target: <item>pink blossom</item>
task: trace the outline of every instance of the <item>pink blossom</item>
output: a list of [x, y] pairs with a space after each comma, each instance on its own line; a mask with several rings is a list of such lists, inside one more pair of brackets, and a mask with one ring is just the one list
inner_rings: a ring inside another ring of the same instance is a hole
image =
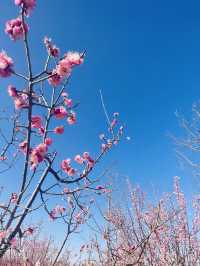
[[28, 16], [32, 10], [33, 10], [36, 5], [36, 0], [15, 0], [15, 5], [19, 6], [23, 6], [24, 10], [25, 10], [25, 14]]
[[45, 132], [45, 128], [41, 126], [38, 130], [41, 135], [43, 135]]
[[68, 77], [71, 73], [72, 70], [71, 65], [67, 59], [65, 58], [61, 60], [57, 66], [56, 69], [57, 74], [63, 78]]
[[51, 212], [49, 214], [49, 216], [51, 220], [55, 220], [56, 218], [56, 210], [55, 209], [51, 210]]
[[35, 169], [39, 163], [41, 163], [44, 159], [45, 156], [48, 149], [48, 146], [44, 143], [39, 144], [36, 148], [35, 148], [31, 151], [30, 160], [31, 165], [31, 169]]
[[5, 33], [9, 35], [11, 39], [15, 41], [23, 38], [24, 37], [24, 33], [27, 33], [28, 31], [28, 26], [25, 22], [23, 23], [21, 18], [16, 18], [11, 20], [6, 23], [5, 32]]
[[27, 140], [25, 140], [19, 144], [19, 147], [21, 151], [25, 154], [26, 154], [27, 150], [27, 144], [28, 146]]
[[60, 52], [59, 49], [60, 48], [58, 48], [54, 45], [52, 43], [50, 38], [46, 37], [44, 39], [44, 43], [46, 47], [49, 54], [50, 55], [53, 57], [58, 57]]
[[62, 207], [64, 206], [57, 205], [55, 208], [56, 212], [62, 214], [66, 211], [66, 208]]
[[6, 77], [10, 76], [12, 72], [13, 60], [9, 57], [7, 55], [3, 50], [0, 54], [0, 77]]
[[28, 107], [28, 99], [27, 95], [23, 94], [20, 95], [16, 96], [18, 97], [14, 97], [14, 101], [15, 107], [17, 110], [20, 109]]
[[57, 74], [61, 76], [63, 78], [68, 77], [71, 73], [73, 67], [79, 65], [83, 62], [83, 55], [77, 52], [68, 52], [62, 60], [60, 60], [59, 64], [57, 66], [56, 70]]
[[68, 117], [67, 120], [68, 124], [71, 125], [75, 124], [76, 122], [76, 113], [75, 112], [71, 112]]
[[17, 97], [17, 91], [15, 87], [11, 85], [9, 85], [8, 88], [8, 92], [9, 96], [13, 97]]
[[16, 203], [18, 199], [18, 197], [17, 193], [12, 193], [11, 198], [11, 203]]
[[57, 119], [62, 119], [66, 117], [67, 116], [67, 112], [65, 108], [66, 107], [61, 106], [60, 107], [56, 107], [53, 111], [53, 116], [54, 114]]
[[95, 160], [91, 158], [88, 152], [84, 152], [83, 154], [83, 158], [89, 162], [91, 166], [93, 165], [95, 161], [93, 161]]
[[83, 54], [81, 54], [77, 52], [70, 52], [72, 51], [68, 52], [65, 56], [65, 57], [68, 61], [71, 66], [74, 66], [79, 65], [83, 63]]
[[52, 85], [54, 87], [58, 86], [61, 82], [62, 80], [61, 76], [55, 71], [57, 70], [53, 70], [52, 75], [48, 80], [51, 86]]
[[33, 234], [34, 230], [34, 228], [30, 227], [26, 230], [31, 234]]
[[59, 134], [63, 134], [64, 132], [64, 126], [59, 126], [54, 129], [54, 133]]
[[32, 116], [31, 121], [31, 127], [33, 128], [37, 128], [38, 129], [42, 127], [42, 121], [41, 117], [37, 115], [38, 116]]
[[77, 171], [73, 168], [71, 167], [65, 172], [70, 176], [74, 176], [76, 172]]
[[71, 167], [71, 160], [69, 159], [65, 159], [67, 160], [63, 160], [61, 163], [61, 169], [70, 176], [73, 176], [75, 173], [75, 169]]
[[73, 103], [72, 99], [66, 98], [64, 100], [65, 105], [69, 108], [71, 108], [73, 104]]
[[66, 159], [61, 162], [61, 166], [62, 170], [64, 170], [70, 167], [71, 159]]
[[108, 148], [107, 144], [103, 143], [101, 146], [102, 152], [106, 151]]
[[51, 138], [46, 138], [45, 140], [45, 144], [49, 146], [51, 145], [53, 141], [52, 140]]
[[27, 234], [25, 235], [32, 235], [34, 232], [35, 228], [31, 227], [29, 227], [23, 232]]
[[83, 223], [84, 219], [84, 216], [82, 211], [78, 212], [75, 216], [75, 219], [77, 223], [78, 224], [79, 224]]
[[76, 155], [74, 159], [78, 164], [83, 164], [84, 160], [84, 158], [82, 156], [78, 155]]

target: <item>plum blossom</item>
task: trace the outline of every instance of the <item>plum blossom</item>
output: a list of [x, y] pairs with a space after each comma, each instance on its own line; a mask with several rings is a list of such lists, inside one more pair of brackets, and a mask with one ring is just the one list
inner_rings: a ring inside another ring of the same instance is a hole
[[15, 0], [15, 5], [20, 6], [22, 7], [22, 5], [25, 11], [25, 14], [28, 16], [33, 9], [35, 8], [36, 4], [36, 0]]
[[38, 116], [32, 116], [31, 121], [31, 127], [33, 128], [37, 128], [38, 129], [42, 127], [42, 121], [41, 117], [37, 115]]
[[56, 71], [59, 76], [63, 78], [68, 77], [70, 75], [72, 70], [71, 66], [66, 58], [65, 58], [61, 60], [57, 66]]
[[11, 198], [11, 203], [16, 203], [18, 199], [18, 197], [17, 193], [12, 193]]
[[23, 38], [24, 37], [24, 33], [27, 33], [28, 31], [28, 26], [25, 22], [23, 23], [22, 19], [18, 17], [18, 18], [10, 20], [6, 22], [5, 31], [5, 33], [9, 35], [11, 39], [15, 41]]
[[61, 169], [70, 176], [73, 176], [75, 173], [76, 172], [74, 168], [71, 167], [71, 159], [66, 159], [62, 161], [61, 164]]
[[67, 112], [64, 106], [59, 106], [61, 107], [56, 107], [53, 111], [53, 115], [58, 119], [62, 119], [66, 117], [68, 113]]
[[69, 125], [72, 125], [76, 123], [76, 113], [74, 112], [70, 112], [69, 117], [68, 115], [67, 121]]
[[51, 220], [55, 220], [56, 218], [56, 210], [55, 209], [51, 210], [51, 212], [49, 213], [49, 217]]
[[1, 51], [3, 52], [0, 52], [0, 77], [7, 77], [11, 75], [12, 73], [13, 60], [9, 57], [8, 56], [5, 51]]
[[19, 147], [21, 151], [25, 154], [26, 154], [27, 150], [28, 143], [27, 140], [25, 140], [19, 144]]
[[8, 89], [8, 93], [10, 97], [17, 97], [17, 91], [15, 87], [11, 85], [9, 85], [7, 91]]
[[76, 155], [74, 159], [78, 164], [83, 164], [84, 160], [84, 158], [80, 155]]
[[53, 86], [54, 87], [58, 86], [61, 82], [62, 80], [61, 76], [55, 71], [57, 70], [53, 70], [52, 73], [51, 77], [48, 79], [49, 84]]
[[20, 109], [28, 107], [28, 96], [25, 94], [21, 94], [15, 97], [14, 98], [15, 109], [19, 110]]
[[88, 152], [84, 152], [83, 154], [83, 158], [88, 161], [88, 163], [92, 166], [93, 166], [95, 162], [94, 159], [91, 158]]
[[75, 52], [69, 51], [65, 56], [65, 57], [68, 61], [71, 66], [71, 67], [82, 64], [83, 63], [84, 55], [77, 52]]
[[56, 212], [62, 215], [66, 210], [67, 209], [62, 206], [58, 205], [55, 207]]
[[51, 138], [46, 138], [45, 140], [45, 144], [48, 146], [50, 146], [52, 143], [53, 142]]
[[70, 99], [66, 97], [65, 96], [64, 101], [65, 105], [69, 108], [71, 108], [73, 104], [73, 103], [72, 99]]
[[43, 126], [41, 126], [38, 130], [41, 135], [43, 135], [45, 132], [45, 130]]
[[48, 146], [44, 143], [39, 144], [36, 148], [34, 148], [31, 152], [30, 159], [31, 169], [35, 169], [37, 166], [37, 165], [43, 161], [45, 156], [48, 149]]
[[64, 126], [59, 126], [54, 129], [54, 133], [59, 134], [63, 134], [64, 132]]
[[73, 67], [76, 66], [77, 66], [83, 63], [83, 55], [77, 52], [68, 52], [62, 60], [60, 60], [59, 64], [57, 66], [56, 70], [58, 75], [59, 75], [64, 78], [64, 77], [68, 77], [71, 73]]
[[49, 54], [50, 55], [53, 57], [58, 57], [60, 52], [59, 49], [60, 48], [58, 48], [54, 45], [52, 43], [51, 39], [47, 37], [44, 38], [44, 43], [46, 47]]

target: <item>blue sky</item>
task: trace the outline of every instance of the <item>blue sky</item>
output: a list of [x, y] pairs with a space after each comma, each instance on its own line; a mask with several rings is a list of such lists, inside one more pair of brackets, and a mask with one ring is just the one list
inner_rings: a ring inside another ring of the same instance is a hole
[[[129, 177], [133, 182], [138, 183], [146, 190], [151, 192], [153, 186], [159, 191], [171, 190], [173, 176], [178, 175], [182, 177], [183, 188], [189, 193], [195, 189], [195, 183], [190, 169], [180, 167], [176, 159], [173, 143], [168, 136], [168, 132], [179, 135], [181, 134], [175, 114], [176, 109], [190, 118], [192, 103], [199, 100], [200, 82], [200, 30], [199, 1], [167, 1], [153, 0], [133, 1], [129, 0], [119, 1], [105, 0], [97, 1], [69, 0], [49, 1], [37, 0], [37, 7], [30, 18], [32, 54], [36, 70], [45, 57], [45, 51], [42, 44], [44, 35], [50, 36], [63, 52], [70, 50], [87, 50], [86, 59], [84, 65], [75, 71], [69, 86], [69, 91], [73, 99], [81, 102], [78, 112], [78, 124], [72, 128], [68, 128], [66, 134], [58, 139], [58, 146], [67, 157], [86, 150], [94, 154], [98, 151], [99, 144], [98, 136], [105, 128], [105, 120], [100, 100], [99, 89], [102, 89], [107, 107], [110, 112], [119, 111], [121, 119], [126, 125], [126, 134], [131, 137], [131, 141], [124, 141], [106, 157], [105, 161], [101, 165], [102, 169], [114, 161], [116, 162], [114, 171], [118, 173], [120, 177], [119, 183], [123, 185], [123, 178]], [[23, 65], [22, 48], [20, 43], [13, 44], [4, 34], [3, 29], [5, 21], [17, 15], [17, 10], [11, 1], [1, 1], [0, 6], [1, 13], [0, 22], [0, 46], [8, 52], [14, 59], [19, 70], [23, 71]], [[2, 91], [6, 90], [7, 81], [1, 80], [1, 100], [10, 104], [8, 98]]]

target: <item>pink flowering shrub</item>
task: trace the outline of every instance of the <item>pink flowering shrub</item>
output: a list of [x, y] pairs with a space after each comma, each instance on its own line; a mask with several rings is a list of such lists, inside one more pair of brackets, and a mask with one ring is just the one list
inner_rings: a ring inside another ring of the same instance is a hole
[[[85, 52], [68, 51], [63, 54], [57, 46], [48, 37], [43, 38], [47, 59], [39, 74], [34, 74], [32, 66], [31, 50], [29, 44], [29, 33], [28, 18], [36, 6], [36, 0], [13, 0], [19, 11], [19, 17], [6, 22], [5, 33], [14, 41], [18, 40], [22, 42], [25, 48], [25, 53], [27, 64], [27, 74], [22, 74], [17, 72], [13, 61], [4, 51], [0, 52], [0, 78], [6, 78], [12, 75], [26, 83], [23, 88], [11, 83], [8, 87], [7, 91], [15, 110], [8, 119], [9, 126], [12, 125], [10, 141], [5, 136], [0, 144], [0, 175], [9, 170], [20, 161], [17, 169], [21, 168], [21, 175], [15, 176], [20, 186], [8, 196], [8, 200], [0, 206], [0, 258], [9, 250], [16, 249], [23, 240], [24, 235], [21, 230], [30, 212], [33, 216], [34, 210], [43, 209], [50, 221], [62, 220], [68, 229], [66, 234], [64, 244], [71, 233], [77, 230], [80, 225], [86, 222], [90, 214], [91, 198], [90, 193], [101, 194], [108, 192], [105, 185], [98, 185], [91, 177], [93, 168], [109, 150], [120, 141], [123, 131], [123, 127], [118, 126], [118, 117], [109, 125], [108, 132], [102, 139], [97, 155], [83, 151], [81, 155], [73, 155], [74, 159], [68, 158], [67, 149], [65, 158], [59, 158], [59, 152], [56, 148], [56, 141], [55, 134], [60, 135], [64, 133], [66, 127], [77, 123], [76, 105], [67, 91], [67, 83], [75, 68], [83, 64], [85, 59]], [[56, 256], [53, 266], [57, 262], [64, 245]], [[31, 228], [27, 232], [32, 232]], [[0, 137], [4, 136], [2, 132]]]
[[98, 231], [100, 234], [98, 238], [94, 237], [90, 243], [85, 243], [80, 248], [80, 253], [85, 253], [84, 257], [89, 253], [89, 258], [83, 260], [85, 264], [95, 261], [94, 265], [122, 266], [127, 265], [147, 266], [151, 265], [160, 266], [172, 265], [197, 266], [200, 264], [200, 208], [199, 195], [193, 197], [191, 209], [186, 204], [185, 196], [181, 190], [178, 177], [174, 177], [174, 189], [172, 193], [165, 194], [157, 203], [152, 203], [148, 201], [145, 193], [138, 187], [130, 190], [129, 204], [124, 208], [121, 204], [119, 208], [109, 196], [109, 209], [104, 214], [105, 224], [98, 224], [97, 228], [94, 234]]

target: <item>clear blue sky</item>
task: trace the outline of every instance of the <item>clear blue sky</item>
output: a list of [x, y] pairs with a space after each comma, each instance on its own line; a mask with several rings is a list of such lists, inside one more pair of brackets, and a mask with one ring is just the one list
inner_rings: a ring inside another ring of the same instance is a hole
[[[36, 70], [38, 70], [37, 62], [43, 62], [45, 56], [42, 41], [45, 35], [52, 37], [55, 42], [63, 52], [70, 50], [87, 50], [85, 64], [74, 72], [69, 88], [70, 93], [74, 99], [81, 102], [78, 112], [78, 124], [73, 128], [69, 128], [64, 136], [58, 139], [58, 145], [67, 157], [86, 150], [94, 154], [98, 151], [98, 135], [105, 127], [105, 121], [99, 97], [99, 88], [103, 90], [105, 101], [110, 112], [118, 111], [121, 115], [121, 119], [126, 123], [126, 132], [131, 138], [130, 142], [125, 141], [110, 154], [102, 164], [102, 168], [106, 166], [113, 161], [116, 161], [115, 171], [124, 176], [129, 176], [134, 182], [139, 183], [145, 189], [150, 190], [152, 184], [161, 191], [171, 189], [173, 176], [178, 175], [183, 176], [183, 186], [191, 191], [195, 187], [191, 172], [180, 168], [176, 159], [173, 142], [167, 136], [168, 132], [180, 134], [177, 120], [174, 113], [177, 109], [189, 116], [192, 103], [199, 99], [200, 85], [200, 5], [199, 1], [176, 1], [144, 0], [140, 1], [128, 0], [121, 1], [103, 0], [99, 1], [89, 0], [65, 0], [51, 1], [37, 0], [37, 7], [30, 18], [30, 22], [32, 35], [31, 39], [32, 51]], [[17, 12], [12, 0], [0, 2], [0, 46], [15, 58], [19, 69], [23, 69], [23, 61], [21, 55], [21, 44], [13, 44], [3, 32], [3, 25], [6, 20], [16, 16]], [[8, 99], [2, 91], [6, 90], [6, 81], [1, 81], [1, 100]]]

